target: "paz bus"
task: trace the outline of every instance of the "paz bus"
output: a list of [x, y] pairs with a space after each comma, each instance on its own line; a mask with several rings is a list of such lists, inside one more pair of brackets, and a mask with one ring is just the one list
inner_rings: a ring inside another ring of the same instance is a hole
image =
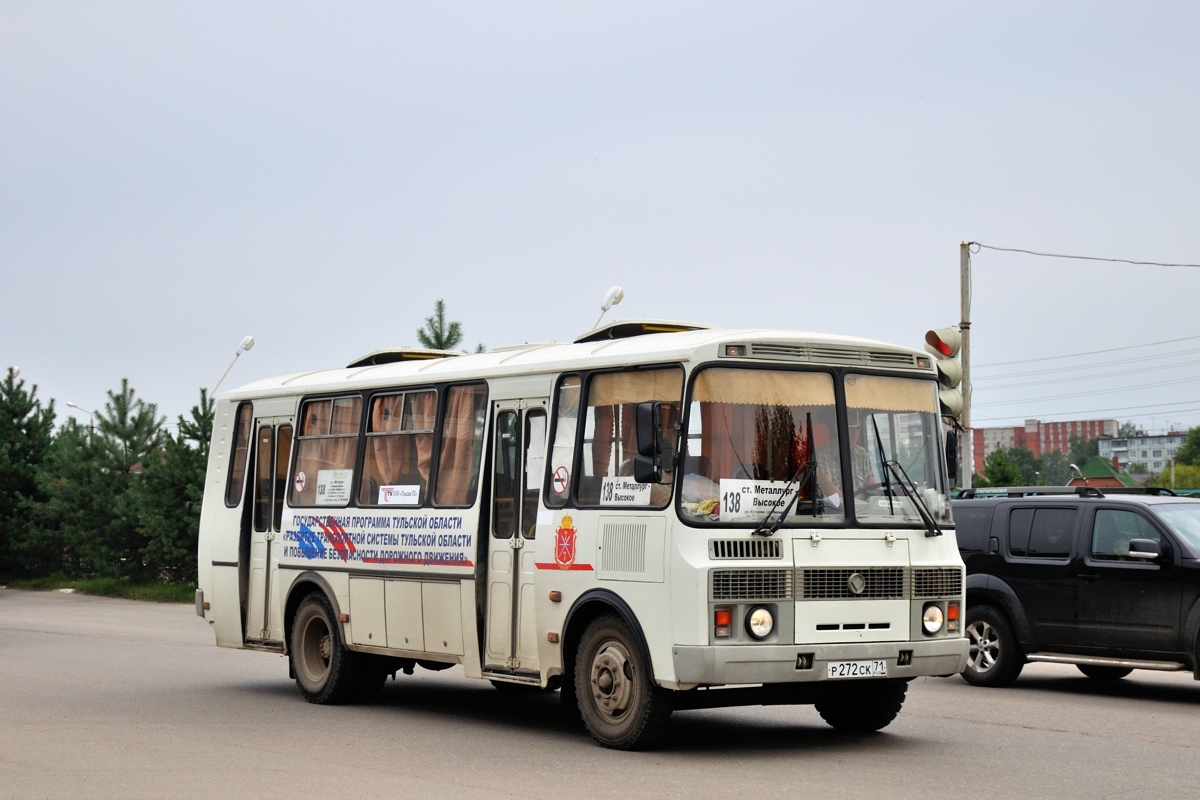
[[527, 344], [476, 354], [409, 349], [376, 351], [346, 366], [258, 381], [218, 398], [199, 532], [197, 612], [209, 623], [219, 646], [283, 653], [300, 693], [312, 703], [368, 702], [398, 673], [454, 667], [498, 686], [560, 691], [562, 703], [604, 747], [636, 750], [663, 739], [673, 711], [746, 705], [812, 704], [834, 729], [874, 732], [895, 719], [913, 677], [954, 675], [964, 668], [969, 648], [962, 627], [964, 569], [953, 536], [936, 368], [928, 355], [903, 347], [845, 336], [762, 329], [725, 329], [663, 321], [624, 321], [596, 328], [572, 342]]

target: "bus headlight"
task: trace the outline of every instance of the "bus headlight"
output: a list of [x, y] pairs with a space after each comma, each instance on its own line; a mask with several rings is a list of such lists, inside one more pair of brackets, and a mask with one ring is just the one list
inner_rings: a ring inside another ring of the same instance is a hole
[[764, 639], [772, 632], [774, 623], [773, 616], [771, 612], [767, 608], [760, 606], [751, 609], [746, 618], [746, 629], [749, 634], [756, 639]]
[[941, 608], [938, 604], [930, 604], [925, 606], [923, 613], [922, 622], [925, 633], [930, 635], [938, 633], [942, 628], [944, 624], [944, 614]]

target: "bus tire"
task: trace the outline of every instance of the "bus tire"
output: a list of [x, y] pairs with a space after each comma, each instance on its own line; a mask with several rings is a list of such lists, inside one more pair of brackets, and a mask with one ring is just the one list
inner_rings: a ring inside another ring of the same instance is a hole
[[384, 656], [369, 654], [359, 654], [360, 665], [358, 682], [353, 694], [353, 702], [360, 703], [368, 703], [374, 701], [381, 691], [387, 680], [397, 669], [392, 659]]
[[880, 680], [876, 681], [855, 681], [828, 687], [829, 691], [816, 705], [816, 709], [827, 724], [839, 732], [854, 733], [868, 733], [878, 731], [892, 722], [900, 711], [906, 696], [907, 680]]
[[301, 603], [293, 620], [290, 653], [292, 667], [299, 690], [308, 701], [315, 704], [341, 704], [359, 697], [360, 687], [361, 662], [358, 654], [348, 650], [344, 647], [331, 605], [323, 594], [315, 593], [305, 598]]
[[604, 614], [589, 623], [580, 641], [574, 674], [579, 713], [588, 731], [602, 746], [622, 750], [642, 749], [654, 745], [665, 733], [671, 710], [669, 693], [656, 685], [638, 642], [628, 625], [614, 615]]

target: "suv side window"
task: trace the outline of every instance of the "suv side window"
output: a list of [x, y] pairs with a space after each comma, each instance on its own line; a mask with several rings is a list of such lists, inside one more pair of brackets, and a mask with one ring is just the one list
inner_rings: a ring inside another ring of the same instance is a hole
[[1071, 553], [1077, 508], [1018, 508], [1012, 510], [1009, 522], [1009, 550], [1013, 556], [1053, 559], [1068, 558]]
[[1149, 539], [1162, 544], [1162, 536], [1144, 517], [1132, 511], [1112, 509], [1098, 509], [1095, 514], [1091, 538], [1090, 555], [1093, 560], [1130, 562], [1138, 560], [1129, 557], [1129, 542], [1133, 539]]

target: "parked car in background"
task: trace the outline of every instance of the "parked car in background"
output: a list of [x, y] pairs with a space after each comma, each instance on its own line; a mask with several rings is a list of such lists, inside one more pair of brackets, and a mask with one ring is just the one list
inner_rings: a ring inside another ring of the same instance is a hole
[[1027, 661], [1073, 664], [1090, 679], [1117, 680], [1135, 669], [1190, 670], [1200, 680], [1200, 500], [1173, 496], [1168, 490], [1103, 490], [1085, 487], [1026, 487], [968, 490], [952, 503], [960, 552], [966, 566], [966, 630], [969, 640], [969, 662], [962, 676], [975, 686], [1005, 686], [1015, 681]]

